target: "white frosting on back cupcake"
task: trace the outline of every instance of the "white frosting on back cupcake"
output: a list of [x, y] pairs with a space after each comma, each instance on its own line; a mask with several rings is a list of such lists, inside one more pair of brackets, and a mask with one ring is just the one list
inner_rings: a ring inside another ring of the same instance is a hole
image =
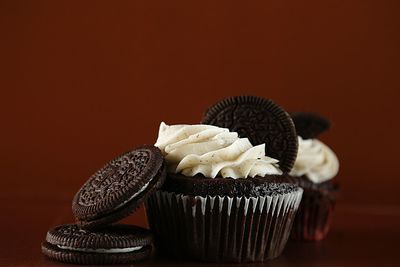
[[337, 157], [333, 151], [327, 146], [322, 142], [316, 139], [309, 139], [303, 140], [300, 136], [298, 137], [299, 143], [299, 147], [297, 157], [292, 170], [290, 174], [294, 176], [301, 176], [306, 175], [308, 179], [315, 183], [321, 183], [331, 179], [337, 175], [339, 168], [339, 162]]
[[214, 178], [218, 176], [234, 178], [243, 178], [279, 174], [283, 174], [278, 166], [278, 160], [265, 156], [265, 144], [253, 146], [247, 138], [239, 138], [237, 132], [229, 132], [228, 129], [210, 125], [174, 125], [170, 126], [162, 122], [159, 129], [159, 133], [157, 141], [155, 145], [163, 152], [170, 172], [181, 173], [187, 176], [193, 176], [200, 173], [209, 178]]

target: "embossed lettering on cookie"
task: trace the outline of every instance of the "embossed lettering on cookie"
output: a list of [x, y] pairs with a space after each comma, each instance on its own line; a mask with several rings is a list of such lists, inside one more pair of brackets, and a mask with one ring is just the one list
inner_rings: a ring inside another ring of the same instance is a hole
[[298, 143], [297, 136], [294, 124], [288, 113], [271, 100], [253, 96], [235, 96], [229, 98], [223, 99], [206, 110], [201, 123], [227, 128], [231, 131], [238, 132], [240, 137], [247, 137], [253, 145], [265, 144], [265, 155], [279, 160], [279, 166], [282, 171], [289, 172], [292, 168], [297, 155]]
[[89, 229], [98, 228], [117, 221], [125, 217], [137, 209], [142, 202], [157, 189], [161, 187], [165, 179], [166, 174], [166, 170], [163, 157], [160, 150], [153, 146], [143, 146], [126, 153], [112, 160], [101, 169], [91, 176], [88, 181], [84, 184], [76, 194], [73, 200], [72, 209], [78, 224], [81, 228]]
[[46, 239], [42, 244], [42, 253], [51, 259], [63, 262], [77, 264], [115, 264], [130, 263], [145, 259], [150, 256], [152, 248], [153, 237], [150, 231], [137, 226], [127, 225], [113, 225], [94, 231], [81, 229], [75, 224], [58, 225], [47, 232]]

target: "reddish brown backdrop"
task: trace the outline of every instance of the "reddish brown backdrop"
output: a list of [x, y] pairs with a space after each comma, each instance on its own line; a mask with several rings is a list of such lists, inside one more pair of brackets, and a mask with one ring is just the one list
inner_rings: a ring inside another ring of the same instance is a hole
[[[253, 94], [273, 99], [289, 111], [316, 111], [330, 118], [334, 124], [332, 130], [321, 138], [337, 152], [341, 162], [339, 180], [342, 187], [341, 202], [350, 205], [378, 205], [384, 209], [397, 209], [400, 202], [397, 191], [400, 185], [398, 162], [400, 128], [398, 124], [400, 54], [399, 23], [399, 1], [350, 0], [320, 1], [268, 0], [244, 4], [225, 1], [0, 1], [0, 45], [1, 131], [0, 135], [1, 199], [3, 212], [12, 212], [11, 202], [16, 198], [27, 203], [31, 201], [54, 202], [51, 212], [58, 213], [58, 203], [69, 203], [74, 193], [90, 174], [114, 156], [143, 143], [155, 143], [159, 122], [176, 123], [197, 123], [207, 106], [227, 95]], [[142, 211], [133, 217], [145, 224]], [[40, 207], [33, 214], [41, 215]]]

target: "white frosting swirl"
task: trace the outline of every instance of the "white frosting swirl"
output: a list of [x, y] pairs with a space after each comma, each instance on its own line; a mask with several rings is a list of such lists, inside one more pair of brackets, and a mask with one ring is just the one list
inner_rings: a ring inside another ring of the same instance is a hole
[[193, 176], [200, 173], [209, 178], [214, 178], [218, 175], [223, 177], [238, 178], [243, 178], [276, 174], [282, 173], [277, 164], [278, 160], [265, 156], [265, 144], [253, 146], [247, 138], [239, 138], [237, 133], [231, 132], [227, 129], [209, 125], [175, 125], [169, 126], [162, 122], [159, 129], [159, 133], [157, 141], [155, 145], [163, 152], [170, 172], [181, 173], [187, 176]]
[[306, 175], [308, 179], [315, 183], [321, 183], [328, 180], [333, 178], [338, 173], [339, 167], [339, 162], [337, 157], [333, 151], [330, 148], [320, 141], [316, 139], [311, 139], [303, 140], [299, 135], [298, 139], [299, 143], [299, 147], [297, 157], [292, 170], [290, 174], [294, 176], [299, 176]]

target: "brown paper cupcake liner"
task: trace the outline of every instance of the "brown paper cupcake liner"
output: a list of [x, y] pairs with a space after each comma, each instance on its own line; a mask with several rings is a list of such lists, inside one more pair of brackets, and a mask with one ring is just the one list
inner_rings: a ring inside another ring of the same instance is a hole
[[336, 201], [335, 193], [321, 191], [313, 189], [304, 189], [303, 197], [299, 209], [295, 218], [291, 235], [291, 239], [301, 241], [318, 241], [324, 239], [328, 233]]
[[227, 197], [217, 196], [213, 197], [191, 196], [164, 191], [158, 191], [147, 200], [146, 207], [150, 226], [154, 233], [156, 246], [161, 251], [171, 255], [206, 261], [243, 262], [263, 261], [274, 258], [280, 255], [289, 237], [293, 221], [301, 199], [303, 190], [299, 187], [296, 191], [280, 195], [260, 197]]

